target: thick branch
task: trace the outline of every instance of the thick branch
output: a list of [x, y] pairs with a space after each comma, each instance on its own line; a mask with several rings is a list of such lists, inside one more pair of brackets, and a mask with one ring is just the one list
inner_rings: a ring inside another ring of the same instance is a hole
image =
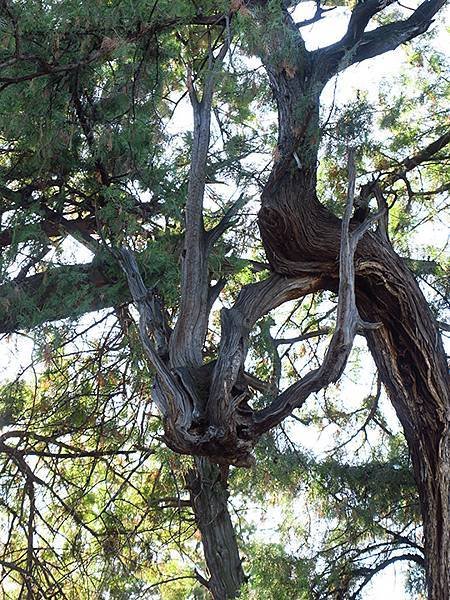
[[[179, 384], [168, 366], [166, 359], [169, 333], [166, 329], [161, 307], [158, 302], [153, 289], [147, 289], [142, 279], [133, 253], [126, 249], [121, 250], [120, 263], [127, 277], [129, 288], [139, 312], [139, 331], [141, 342], [151, 364], [155, 368], [157, 375], [155, 383], [153, 398], [162, 414], [163, 418], [168, 420], [171, 425], [181, 431], [189, 430], [192, 420], [192, 404], [183, 387]], [[155, 346], [150, 336], [154, 338], [156, 342]]]
[[391, 185], [397, 181], [404, 178], [407, 173], [431, 158], [450, 143], [450, 129], [438, 138], [420, 150], [414, 155], [407, 157], [400, 163], [398, 168], [394, 172], [389, 174], [383, 182], [384, 185]]
[[158, 356], [163, 360], [167, 359], [168, 349], [168, 343], [171, 332], [164, 316], [164, 309], [154, 287], [147, 288], [144, 283], [138, 267], [136, 259], [134, 255], [129, 249], [122, 248], [120, 258], [120, 264], [127, 277], [129, 289], [140, 314], [141, 326], [141, 335], [148, 337], [149, 333], [154, 338], [156, 346], [155, 350]]
[[129, 301], [130, 297], [125, 279], [119, 272], [117, 279], [111, 274], [106, 275], [107, 264], [94, 261], [91, 263], [52, 268], [47, 271], [26, 278], [18, 284], [14, 282], [3, 284], [0, 288], [0, 333], [9, 333], [19, 329], [28, 329], [47, 322], [67, 318], [74, 318], [87, 312], [101, 309]]
[[342, 223], [340, 247], [339, 282], [339, 296], [336, 321], [336, 327], [322, 364], [319, 368], [309, 372], [304, 378], [290, 386], [268, 406], [254, 414], [256, 432], [260, 434], [279, 424], [295, 408], [300, 407], [310, 394], [318, 391], [333, 382], [337, 381], [343, 371], [352, 348], [355, 336], [359, 327], [372, 328], [379, 326], [373, 324], [363, 323], [356, 308], [355, 287], [355, 274], [354, 257], [357, 245], [363, 235], [380, 215], [379, 213], [350, 233], [350, 222], [354, 201], [355, 175], [353, 152], [349, 153], [349, 181], [347, 197], [347, 203]]
[[206, 168], [210, 139], [210, 133], [212, 102], [215, 79], [228, 47], [224, 44], [216, 58], [212, 58], [212, 48], [210, 48], [208, 71], [205, 78], [202, 98], [199, 102], [190, 74], [188, 74], [188, 89], [194, 114], [194, 133], [185, 214], [185, 226], [184, 247], [182, 255], [181, 291], [180, 313], [170, 343], [170, 353], [173, 366], [200, 366], [203, 361], [202, 351], [207, 331], [209, 283], [206, 239], [203, 221], [203, 202], [206, 179]]
[[[40, 230], [49, 238], [57, 237], [65, 234], [66, 228], [61, 225], [61, 223], [54, 220], [47, 219], [36, 222], [33, 226]], [[70, 223], [80, 232], [84, 232], [87, 234], [93, 233], [96, 227], [95, 219], [89, 217], [87, 218], [79, 218], [71, 220]], [[21, 231], [16, 228], [9, 228], [4, 230], [0, 234], [0, 247], [6, 247], [12, 244], [16, 240], [21, 238]]]
[[[13, 281], [0, 285], [0, 333], [10, 333], [19, 329], [28, 329], [44, 323], [66, 318], [75, 318], [86, 313], [130, 302], [131, 296], [126, 280], [118, 265], [106, 257], [101, 259], [96, 257], [91, 263], [48, 268], [47, 271], [30, 276], [19, 282]], [[161, 272], [149, 272], [143, 269], [144, 279], [148, 287], [153, 285], [165, 274]]]
[[357, 3], [351, 14], [347, 30], [345, 34], [337, 44], [348, 50], [352, 48], [361, 38], [371, 18], [395, 1], [396, 0], [387, 0], [383, 1], [377, 0], [365, 0], [365, 1]]
[[320, 64], [320, 68], [322, 81], [326, 81], [338, 72], [353, 64], [395, 49], [402, 44], [416, 37], [427, 30], [433, 21], [434, 17], [444, 4], [446, 0], [425, 0], [408, 19], [381, 26], [371, 31], [361, 34], [361, 27], [367, 25], [368, 21], [364, 24], [368, 15], [372, 15], [379, 11], [372, 12], [376, 4], [369, 0], [363, 3], [360, 9], [355, 9], [354, 13], [359, 10], [362, 18], [352, 16], [356, 29], [357, 34], [356, 38], [349, 32], [338, 42], [322, 49], [317, 50], [314, 54]]
[[[96, 258], [90, 263], [49, 268], [45, 271], [19, 280], [15, 279], [0, 286], [0, 333], [10, 333], [17, 330], [29, 329], [47, 322], [68, 318], [76, 318], [86, 313], [124, 304], [128, 304], [132, 299], [125, 276], [119, 266], [107, 258]], [[164, 272], [155, 272], [150, 259], [151, 271], [145, 268], [142, 258], [138, 254], [137, 258], [146, 287], [151, 287], [164, 277]], [[256, 264], [254, 268], [266, 269], [266, 265]], [[230, 273], [234, 271], [229, 265], [225, 265]]]
[[221, 340], [218, 358], [214, 369], [207, 409], [209, 423], [213, 425], [220, 426], [225, 423], [230, 423], [235, 416], [236, 405], [243, 399], [233, 397], [232, 390], [242, 370], [247, 352], [249, 334], [256, 321], [271, 310], [289, 300], [295, 299], [324, 288], [324, 278], [319, 276], [306, 276], [287, 279], [278, 275], [273, 275], [264, 281], [246, 286], [241, 291], [232, 309], [222, 309], [221, 318]]

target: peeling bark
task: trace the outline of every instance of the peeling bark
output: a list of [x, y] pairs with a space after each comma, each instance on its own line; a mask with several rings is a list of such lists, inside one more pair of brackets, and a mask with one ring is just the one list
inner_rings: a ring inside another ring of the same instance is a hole
[[[449, 448], [450, 406], [448, 369], [437, 324], [414, 278], [402, 259], [393, 250], [387, 236], [381, 228], [376, 232], [369, 232], [361, 239], [355, 254], [355, 287], [358, 310], [364, 320], [381, 323], [382, 327], [366, 332], [369, 347], [404, 430], [409, 448], [418, 489], [423, 520], [428, 591], [430, 600], [443, 600], [450, 597], [450, 524], [449, 519], [450, 463]], [[262, 196], [262, 206], [258, 220], [265, 249], [273, 271], [295, 277], [303, 272], [327, 274], [329, 280], [337, 277], [336, 260], [339, 253], [340, 221], [322, 206], [317, 198], [314, 177], [304, 171], [303, 142], [295, 133], [302, 127], [293, 126], [289, 107], [294, 104], [295, 84], [291, 81], [286, 86], [286, 73], [272, 68], [279, 114], [280, 140], [290, 139], [290, 144], [283, 143], [288, 151], [274, 168]], [[407, 21], [382, 27], [374, 32], [363, 33], [364, 28], [358, 30], [357, 35], [361, 41], [347, 61], [354, 62], [376, 54], [401, 43], [401, 37], [410, 35], [415, 26], [422, 30], [428, 27], [431, 16], [440, 8], [440, 3], [425, 2]], [[312, 60], [328, 66], [330, 72], [341, 69], [353, 20], [370, 8], [370, 2], [355, 9], [346, 35], [338, 44], [316, 53]], [[421, 157], [435, 154], [449, 142], [448, 131], [411, 160], [406, 160], [402, 166], [406, 170], [421, 162]], [[308, 157], [309, 165], [314, 162], [314, 146], [310, 144]], [[399, 35], [390, 37], [394, 28]], [[337, 288], [336, 280], [328, 289]], [[283, 86], [283, 95], [276, 92]], [[343, 53], [338, 60], [336, 52]], [[297, 75], [305, 81], [303, 73]], [[397, 179], [394, 173], [389, 179]], [[288, 30], [291, 25], [287, 16]]]
[[[450, 403], [446, 360], [437, 324], [417, 283], [402, 259], [394, 251], [385, 237], [370, 231], [362, 239], [356, 251], [356, 289], [357, 305], [364, 320], [382, 322], [382, 328], [366, 333], [370, 350], [403, 427], [410, 451], [419, 494], [424, 528], [426, 566], [430, 600], [443, 600], [448, 598], [450, 593], [449, 567], [450, 563], [449, 478], [450, 461], [449, 447]], [[304, 260], [312, 262], [315, 255], [322, 260], [328, 257], [331, 265], [338, 252], [339, 229], [336, 218], [319, 205], [313, 196], [304, 195], [300, 203], [301, 190], [294, 184], [291, 176], [286, 176], [285, 181], [280, 183], [276, 194], [271, 189], [270, 200], [261, 210], [260, 225], [265, 246], [274, 270], [284, 273], [299, 274]], [[275, 205], [274, 198], [280, 198], [283, 206]], [[289, 223], [292, 234], [288, 236]]]
[[437, 326], [413, 277], [403, 265], [392, 262], [389, 269], [389, 277], [382, 293], [373, 294], [377, 275], [372, 275], [371, 280], [361, 280], [360, 304], [362, 312], [369, 311], [383, 319], [383, 328], [367, 335], [368, 344], [380, 374], [403, 428], [408, 444], [419, 495], [424, 529], [425, 560], [430, 599], [443, 600], [450, 596], [450, 504], [449, 500], [450, 480], [449, 432], [450, 426], [450, 402], [447, 369], [444, 352]]

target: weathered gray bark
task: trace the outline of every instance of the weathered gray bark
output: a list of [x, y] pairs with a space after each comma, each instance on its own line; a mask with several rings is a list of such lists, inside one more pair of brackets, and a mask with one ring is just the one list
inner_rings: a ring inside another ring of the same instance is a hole
[[[443, 600], [449, 593], [448, 564], [450, 541], [448, 531], [449, 495], [449, 412], [448, 383], [444, 355], [436, 324], [417, 285], [401, 259], [395, 254], [382, 227], [376, 232], [365, 232], [374, 221], [367, 221], [364, 227], [350, 221], [353, 191], [349, 189], [349, 201], [343, 223], [322, 206], [316, 195], [319, 95], [328, 78], [343, 66], [335, 57], [337, 52], [348, 52], [347, 44], [361, 42], [371, 9], [377, 13], [377, 4], [355, 12], [341, 47], [330, 48], [314, 56], [307, 52], [291, 18], [286, 11], [283, 24], [272, 30], [261, 57], [266, 67], [278, 106], [279, 128], [278, 154], [271, 174], [262, 195], [262, 205], [258, 219], [264, 247], [273, 271], [285, 278], [273, 276], [266, 281], [243, 289], [232, 309], [222, 311], [222, 337], [217, 360], [208, 368], [202, 362], [200, 345], [206, 330], [203, 306], [205, 300], [205, 248], [201, 215], [205, 152], [209, 138], [202, 128], [202, 108], [194, 96], [193, 102], [196, 125], [194, 140], [194, 166], [200, 155], [199, 180], [191, 179], [187, 205], [186, 251], [183, 266], [183, 289], [195, 291], [203, 304], [193, 310], [191, 296], [185, 293], [179, 318], [171, 344], [171, 355], [180, 354], [172, 364], [177, 367], [177, 378], [162, 368], [158, 378], [167, 382], [158, 391], [159, 396], [166, 396], [166, 431], [168, 445], [180, 452], [209, 456], [219, 462], [241, 465], [250, 463], [251, 449], [261, 434], [279, 423], [309, 396], [340, 376], [345, 366], [357, 327], [367, 328], [370, 348], [403, 426], [410, 449], [422, 507], [430, 600]], [[254, 411], [248, 406], [249, 390], [242, 382], [248, 335], [256, 320], [283, 301], [312, 291], [316, 288], [339, 290], [339, 306], [336, 328], [322, 367], [311, 372], [282, 393], [261, 411]], [[287, 34], [296, 49], [290, 63], [272, 63], [273, 49]], [[367, 44], [363, 58], [385, 50], [377, 41], [371, 50]], [[256, 16], [265, 28], [264, 2], [259, 2]], [[423, 10], [423, 28], [429, 24], [428, 3]]]
[[[204, 429], [206, 395], [203, 390], [210, 387], [211, 367], [203, 364], [203, 352], [213, 291], [210, 285], [208, 266], [208, 240], [203, 221], [203, 208], [206, 174], [206, 163], [208, 155], [213, 91], [217, 65], [221, 64], [227, 47], [225, 44], [215, 59], [210, 54], [208, 70], [200, 100], [191, 80], [188, 84], [194, 119], [192, 156], [185, 212], [185, 233], [182, 257], [181, 299], [178, 319], [173, 332], [169, 327], [154, 289], [146, 289], [134, 256], [129, 250], [123, 248], [120, 259], [121, 265], [126, 274], [131, 292], [140, 314], [139, 330], [143, 347], [157, 374], [152, 395], [163, 417], [167, 444], [176, 451], [195, 455], [195, 467], [187, 477], [192, 507], [200, 531], [210, 578], [206, 585], [215, 600], [224, 600], [237, 596], [244, 578], [236, 537], [227, 506], [228, 492], [218, 467], [198, 455], [204, 454], [228, 463], [223, 454], [213, 452], [214, 444], [209, 442], [215, 436]], [[200, 441], [203, 435], [204, 441], [202, 449]]]
[[208, 588], [214, 600], [224, 600], [237, 597], [240, 589], [245, 580], [245, 576], [240, 558], [234, 529], [228, 509], [227, 504], [229, 494], [220, 469], [206, 458], [196, 457], [195, 462], [195, 468], [188, 474], [188, 487], [197, 525], [201, 533], [206, 562], [210, 575], [208, 583]]

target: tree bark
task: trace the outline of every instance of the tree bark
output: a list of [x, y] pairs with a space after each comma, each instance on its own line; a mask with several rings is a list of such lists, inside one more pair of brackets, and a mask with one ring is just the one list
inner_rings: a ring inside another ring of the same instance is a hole
[[[449, 599], [449, 402], [447, 365], [436, 323], [417, 284], [403, 262], [392, 249], [387, 237], [369, 231], [357, 246], [353, 269], [353, 251], [347, 255], [347, 279], [342, 278], [342, 222], [321, 205], [316, 194], [317, 154], [320, 139], [319, 118], [319, 96], [327, 80], [346, 66], [392, 49], [426, 30], [444, 0], [427, 0], [407, 19], [364, 31], [371, 18], [391, 2], [358, 2], [350, 19], [348, 31], [338, 43], [309, 53], [285, 4], [280, 2], [280, 18], [273, 19], [275, 4], [266, 0], [250, 0], [246, 5], [261, 28], [260, 52], [278, 107], [278, 139], [273, 170], [262, 195], [262, 205], [258, 220], [264, 247], [274, 273], [264, 281], [244, 287], [233, 307], [222, 312], [222, 339], [216, 360], [204, 364], [203, 349], [214, 292], [208, 272], [208, 254], [212, 242], [202, 220], [214, 80], [227, 50], [226, 43], [215, 57], [212, 46], [209, 51], [202, 96], [200, 100], [189, 76], [187, 81], [194, 112], [193, 150], [186, 205], [180, 310], [173, 332], [166, 326], [156, 292], [146, 288], [131, 255], [126, 270], [132, 296], [139, 309], [142, 344], [156, 372], [153, 396], [163, 415], [167, 444], [177, 452], [195, 455], [196, 469], [188, 478], [192, 504], [201, 533], [210, 577], [208, 587], [215, 599], [235, 598], [245, 578], [227, 505], [227, 492], [218, 467], [202, 456], [223, 464], [249, 465], [253, 446], [263, 432], [281, 422], [312, 393], [335, 381], [343, 371], [361, 315], [366, 322], [380, 322], [380, 328], [366, 332], [369, 347], [405, 432], [410, 451], [422, 509], [430, 600]], [[248, 406], [248, 386], [242, 384], [249, 333], [256, 320], [284, 301], [320, 289], [339, 290], [340, 315], [334, 335], [322, 367], [312, 371], [259, 412]], [[122, 283], [95, 265], [62, 267], [49, 274], [38, 274], [0, 289], [7, 302], [0, 310], [0, 327], [7, 331], [24, 324], [22, 319], [6, 317], [24, 294], [36, 297], [36, 303], [25, 312], [31, 324], [68, 315], [54, 292], [59, 274], [72, 276], [62, 294], [71, 298], [72, 312], [97, 309], [115, 302], [116, 294], [101, 297], [111, 282]], [[344, 231], [350, 240], [359, 226], [346, 218]], [[55, 231], [46, 224], [43, 229], [50, 235]], [[405, 171], [416, 165], [403, 161]], [[26, 79], [45, 75], [40, 70]], [[99, 290], [98, 298], [92, 298], [92, 290]], [[2, 243], [12, 239], [7, 231]], [[119, 291], [127, 301], [128, 291]], [[33, 315], [43, 308], [46, 314]]]
[[416, 283], [406, 267], [399, 263], [394, 271], [391, 263], [389, 284], [374, 295], [374, 281], [362, 281], [360, 285], [360, 302], [362, 312], [369, 310], [384, 322], [383, 328], [366, 335], [370, 350], [403, 428], [410, 451], [414, 474], [418, 490], [423, 521], [426, 574], [430, 600], [442, 600], [450, 598], [450, 502], [449, 409], [450, 403], [445, 355], [436, 324]]
[[[444, 351], [437, 324], [419, 287], [404, 261], [393, 250], [387, 238], [375, 232], [369, 232], [362, 239], [356, 251], [356, 287], [357, 305], [363, 320], [382, 323], [382, 327], [366, 333], [370, 350], [403, 428], [410, 451], [414, 474], [417, 484], [423, 520], [429, 600], [444, 600], [450, 598], [450, 580], [449, 576], [450, 550], [449, 492], [450, 481], [449, 430], [450, 404], [447, 368]], [[340, 236], [339, 221], [320, 204], [310, 189], [304, 189], [296, 183], [295, 173], [287, 173], [265, 192], [259, 223], [268, 256], [275, 272], [299, 276], [305, 262], [310, 273], [315, 258], [332, 266], [339, 251], [338, 245]]]
[[195, 467], [188, 476], [188, 487], [197, 525], [201, 533], [206, 563], [210, 574], [208, 588], [214, 600], [225, 600], [237, 597], [240, 589], [245, 580], [234, 529], [227, 506], [228, 494], [220, 469], [206, 458], [196, 457], [195, 462]]
[[[450, 404], [446, 358], [436, 322], [418, 285], [404, 262], [391, 247], [386, 231], [379, 227], [377, 232], [368, 232], [359, 243], [355, 257], [355, 285], [357, 308], [363, 320], [381, 323], [381, 327], [366, 332], [369, 347], [402, 426], [410, 450], [414, 474], [417, 484], [423, 520], [428, 591], [429, 600], [450, 599], [450, 529], [449, 512], [450, 458], [449, 454]], [[320, 88], [330, 76], [352, 63], [384, 52], [395, 47], [428, 28], [432, 18], [443, 2], [424, 2], [407, 20], [364, 32], [368, 20], [381, 6], [370, 2], [355, 6], [347, 34], [338, 43], [310, 54], [305, 51], [299, 38], [295, 38], [297, 52], [289, 63], [271, 58], [277, 54], [268, 52], [262, 56], [277, 103], [279, 122], [278, 155], [262, 197], [262, 204], [258, 219], [263, 244], [272, 269], [277, 273], [292, 277], [306, 272], [327, 277], [329, 289], [337, 289], [339, 276], [337, 265], [341, 232], [340, 220], [326, 209], [317, 198], [315, 175], [317, 171], [317, 141], [320, 135], [317, 119]], [[285, 12], [283, 18], [284, 36], [295, 35], [291, 17]], [[433, 154], [449, 141], [446, 135], [429, 148]], [[271, 33], [274, 43], [280, 33]]]

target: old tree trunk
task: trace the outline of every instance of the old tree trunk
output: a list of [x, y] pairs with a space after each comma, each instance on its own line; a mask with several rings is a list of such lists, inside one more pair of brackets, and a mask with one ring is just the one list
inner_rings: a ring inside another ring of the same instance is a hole
[[[194, 467], [186, 479], [191, 503], [202, 538], [210, 580], [199, 577], [216, 600], [237, 597], [245, 578], [234, 530], [227, 508], [227, 467], [253, 465], [253, 450], [261, 435], [278, 425], [315, 392], [340, 379], [357, 332], [365, 335], [371, 354], [403, 428], [411, 456], [423, 520], [426, 573], [429, 600], [447, 600], [450, 596], [450, 453], [449, 444], [450, 402], [446, 358], [436, 322], [414, 277], [390, 243], [387, 231], [387, 207], [380, 184], [367, 185], [358, 191], [362, 200], [376, 199], [379, 211], [360, 222], [351, 217], [355, 192], [353, 149], [349, 148], [349, 182], [344, 216], [340, 220], [321, 203], [317, 191], [318, 152], [320, 140], [320, 95], [327, 82], [344, 68], [394, 49], [427, 30], [443, 1], [425, 0], [408, 18], [366, 30], [370, 20], [393, 2], [358, 1], [351, 14], [346, 34], [339, 42], [315, 51], [307, 51], [298, 26], [286, 7], [290, 2], [247, 1], [231, 3], [230, 14], [197, 15], [189, 25], [208, 28], [208, 49], [195, 78], [189, 71], [187, 83], [194, 121], [189, 179], [185, 205], [185, 228], [181, 258], [181, 297], [176, 322], [172, 323], [155, 286], [149, 289], [142, 280], [135, 255], [127, 247], [114, 249], [116, 259], [127, 276], [129, 292], [123, 289], [122, 303], [131, 296], [139, 312], [139, 330], [142, 347], [155, 373], [152, 397], [163, 418], [166, 444], [178, 453], [194, 456]], [[215, 85], [224, 68], [234, 33], [234, 23], [242, 17], [253, 30], [252, 52], [259, 55], [270, 83], [278, 113], [278, 140], [272, 169], [262, 193], [258, 225], [271, 272], [266, 279], [242, 287], [232, 307], [222, 309], [220, 343], [214, 358], [205, 358], [204, 349], [211, 309], [222, 288], [220, 281], [212, 286], [208, 263], [210, 251], [232, 223], [239, 206], [232, 207], [217, 226], [207, 229], [204, 220], [204, 201]], [[259, 319], [287, 301], [325, 290], [339, 293], [336, 326], [322, 365], [274, 396], [262, 410], [251, 407], [251, 389], [265, 384], [254, 380], [244, 371], [250, 332]], [[36, 306], [49, 321], [76, 313], [66, 311], [62, 302], [46, 303], [58, 285], [58, 268], [47, 274], [37, 273], [0, 287], [8, 307], [22, 294], [36, 295]], [[109, 281], [97, 264], [59, 268], [66, 273], [81, 271], [88, 292], [80, 291], [82, 312], [116, 304], [107, 292]], [[64, 229], [92, 248], [92, 235], [103, 241], [94, 210], [89, 219], [56, 219], [43, 200], [40, 207], [49, 238]], [[449, 132], [400, 165], [398, 173], [390, 176], [392, 181], [450, 143]], [[7, 332], [24, 325], [14, 310], [0, 312], [0, 330]], [[95, 140], [79, 101], [73, 103], [90, 151]], [[96, 157], [96, 181], [107, 188], [111, 183], [106, 169]], [[142, 24], [130, 36], [130, 44], [149, 31]], [[115, 49], [105, 36], [98, 58]], [[178, 25], [175, 19], [154, 27], [166, 31]], [[14, 204], [20, 193], [4, 189]], [[32, 192], [36, 194], [46, 183], [39, 180]], [[24, 199], [29, 203], [32, 193], [26, 185]], [[96, 60], [97, 53], [90, 53], [86, 65]], [[73, 67], [61, 64], [58, 73]], [[318, 2], [317, 20], [323, 14]], [[0, 244], [9, 244], [5, 233]], [[27, 71], [23, 81], [33, 78]], [[45, 70], [35, 77], [48, 76]]]
[[[383, 226], [379, 224], [376, 231], [366, 233], [358, 245], [355, 256], [355, 284], [357, 309], [364, 321], [382, 323], [381, 327], [367, 330], [365, 334], [372, 356], [404, 430], [410, 452], [419, 495], [424, 528], [425, 560], [430, 599], [443, 600], [450, 597], [450, 451], [449, 442], [450, 406], [448, 366], [437, 324], [420, 289], [410, 271], [391, 246]], [[316, 141], [320, 134], [315, 120], [318, 109], [315, 99], [330, 57], [319, 54], [314, 60], [299, 66], [295, 76], [269, 63], [267, 67], [273, 84], [279, 111], [279, 135], [280, 163], [275, 165], [268, 184], [263, 192], [259, 223], [265, 249], [274, 272], [293, 276], [302, 273], [304, 262], [309, 273], [315, 273], [314, 262], [329, 263], [318, 268], [317, 273], [328, 272], [332, 281], [339, 274], [332, 267], [339, 252], [340, 226], [333, 215], [327, 212], [316, 197], [315, 175], [317, 166]], [[298, 113], [294, 118], [292, 108], [300, 94], [310, 100], [298, 122]], [[436, 147], [444, 146], [450, 139], [448, 132]], [[329, 290], [338, 285], [331, 281], [326, 284]], [[292, 23], [287, 17], [285, 26], [292, 29]]]

